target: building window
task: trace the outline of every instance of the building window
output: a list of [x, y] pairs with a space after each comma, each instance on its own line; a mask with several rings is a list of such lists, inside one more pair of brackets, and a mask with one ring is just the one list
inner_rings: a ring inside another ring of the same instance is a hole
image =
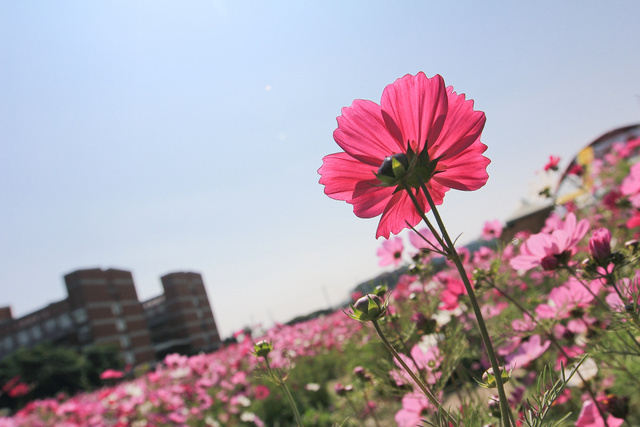
[[13, 349], [13, 338], [10, 336], [4, 338], [4, 347], [7, 352], [12, 351]]
[[19, 345], [21, 345], [23, 346], [28, 344], [29, 340], [29, 339], [28, 335], [26, 331], [20, 331], [17, 336]]
[[68, 313], [64, 313], [59, 317], [59, 321], [60, 327], [64, 329], [68, 329], [72, 327], [72, 322], [70, 317]]
[[131, 341], [129, 337], [125, 335], [122, 335], [120, 338], [120, 343], [122, 348], [129, 348], [131, 345]]
[[77, 324], [85, 323], [88, 319], [87, 313], [85, 309], [83, 308], [78, 308], [80, 309], [76, 309], [73, 313], [73, 317], [74, 317]]
[[44, 327], [44, 328], [47, 332], [51, 332], [55, 331], [56, 328], [56, 324], [55, 319], [49, 319], [45, 322]]
[[42, 331], [39, 325], [36, 325], [31, 328], [31, 335], [33, 338], [33, 339], [37, 341], [41, 339], [43, 334], [42, 335]]
[[122, 314], [122, 305], [119, 303], [113, 303], [111, 306], [112, 311], [113, 315], [118, 316], [121, 314]]
[[194, 306], [198, 306], [198, 298], [196, 297], [192, 297], [192, 302]]
[[78, 332], [77, 334], [79, 342], [83, 343], [87, 342], [91, 340], [91, 331], [89, 325], [84, 325], [79, 328], [78, 327]]
[[115, 325], [116, 323], [116, 329], [120, 332], [124, 331], [127, 329], [127, 325], [125, 320], [123, 319], [117, 319]]

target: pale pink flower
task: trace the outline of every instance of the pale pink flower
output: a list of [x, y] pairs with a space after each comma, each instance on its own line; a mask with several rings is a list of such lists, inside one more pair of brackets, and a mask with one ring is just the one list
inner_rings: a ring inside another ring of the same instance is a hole
[[506, 361], [512, 369], [519, 367], [524, 367], [532, 361], [538, 358], [547, 350], [551, 343], [552, 342], [548, 340], [541, 344], [541, 339], [539, 335], [532, 335], [527, 342], [522, 342], [513, 354], [505, 357]]
[[503, 230], [503, 226], [501, 221], [497, 220], [489, 221], [485, 222], [481, 235], [482, 239], [487, 240], [491, 240], [500, 238]]
[[379, 263], [380, 266], [385, 266], [389, 265], [398, 266], [402, 261], [402, 253], [404, 248], [402, 239], [399, 237], [394, 237], [387, 240], [382, 241], [382, 246], [377, 249], [377, 254], [380, 258]]
[[425, 227], [417, 231], [421, 234], [416, 233], [412, 229], [409, 233], [409, 240], [412, 246], [417, 249], [420, 250], [424, 249], [431, 250], [437, 249], [441, 250], [441, 248], [437, 241], [437, 240], [433, 233], [429, 229]]
[[[605, 423], [597, 408], [595, 403], [591, 400], [587, 400], [583, 402], [583, 406], [576, 422], [575, 427], [605, 427]], [[617, 418], [612, 415], [608, 415], [606, 424], [610, 427], [618, 427], [624, 423], [624, 420]]]
[[511, 267], [517, 270], [528, 270], [541, 265], [545, 270], [552, 270], [569, 261], [576, 249], [576, 245], [584, 236], [588, 230], [589, 224], [587, 220], [577, 221], [574, 213], [568, 213], [565, 221], [561, 224], [561, 228], [554, 230], [551, 234], [541, 233], [530, 236], [521, 246], [519, 255], [511, 259], [510, 263]]
[[640, 163], [636, 163], [630, 168], [630, 172], [628, 176], [624, 178], [620, 186], [620, 190], [623, 195], [628, 196], [631, 203], [635, 208], [640, 208]]
[[[441, 376], [441, 372], [438, 369], [442, 361], [442, 356], [440, 355], [439, 348], [435, 345], [427, 346], [423, 344], [415, 344], [411, 350], [411, 358], [403, 354], [398, 354], [414, 373], [418, 370], [424, 372], [427, 384], [435, 384]], [[401, 369], [397, 370], [393, 370], [389, 373], [398, 385], [409, 384], [414, 384], [413, 380], [406, 371]], [[395, 363], [398, 368], [402, 368], [400, 364], [396, 359]]]
[[394, 418], [398, 426], [399, 427], [413, 427], [420, 425], [421, 421], [432, 407], [431, 403], [423, 393], [414, 391], [403, 396], [402, 403], [402, 409], [396, 413]]
[[549, 295], [549, 299], [548, 304], [540, 304], [535, 310], [536, 314], [542, 319], [550, 318], [561, 319], [569, 317], [571, 311], [577, 308], [584, 308], [590, 305], [594, 298], [593, 294], [588, 290], [577, 280], [572, 278], [566, 284], [552, 289]]

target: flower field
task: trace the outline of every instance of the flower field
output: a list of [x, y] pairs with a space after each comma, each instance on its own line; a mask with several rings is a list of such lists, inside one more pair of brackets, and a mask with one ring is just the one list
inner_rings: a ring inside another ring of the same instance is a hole
[[[385, 237], [378, 252], [381, 264], [407, 267], [398, 282], [371, 289], [369, 295], [354, 295], [350, 307], [293, 325], [277, 325], [261, 336], [240, 335], [237, 342], [211, 354], [191, 356], [170, 355], [152, 370], [136, 373], [135, 378], [111, 378], [114, 384], [90, 393], [31, 402], [10, 416], [0, 418], [0, 427], [29, 426], [341, 426], [492, 425], [613, 427], [640, 425], [640, 321], [639, 314], [640, 138], [621, 139], [585, 163], [573, 162], [562, 176], [555, 157], [542, 170], [556, 181], [570, 182], [578, 191], [553, 209], [541, 230], [521, 230], [510, 240], [501, 239], [503, 224], [487, 220], [480, 243], [473, 251], [461, 246], [454, 250], [435, 208], [450, 188], [468, 191], [481, 187], [487, 181], [485, 147], [479, 140], [485, 114], [471, 110], [473, 102], [445, 87], [441, 77], [430, 79], [420, 75], [407, 76], [386, 88], [380, 105], [363, 100], [344, 110], [334, 137], [344, 152], [327, 156], [320, 171], [328, 196], [351, 203], [358, 217], [382, 216], [376, 235]], [[372, 150], [361, 145], [362, 136], [376, 140]], [[540, 192], [553, 203], [556, 188]], [[416, 107], [421, 101], [437, 105], [429, 111]], [[417, 108], [422, 115], [415, 120], [406, 119]], [[416, 90], [424, 97], [403, 99]], [[377, 186], [362, 186], [362, 182], [378, 182]], [[407, 228], [402, 236], [389, 236]]]

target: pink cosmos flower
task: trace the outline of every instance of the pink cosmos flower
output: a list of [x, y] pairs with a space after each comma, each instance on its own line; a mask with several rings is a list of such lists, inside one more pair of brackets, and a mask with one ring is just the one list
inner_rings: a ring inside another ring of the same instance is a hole
[[377, 230], [376, 237], [389, 237], [391, 233], [396, 234], [409, 225], [415, 226], [422, 220], [405, 189], [418, 193], [416, 197], [423, 211], [429, 210], [425, 196], [416, 190], [420, 187], [420, 181], [424, 182], [435, 203], [442, 204], [445, 193], [451, 188], [467, 191], [477, 190], [485, 184], [488, 178], [486, 167], [491, 161], [482, 155], [487, 147], [480, 142], [480, 135], [485, 123], [485, 113], [473, 110], [473, 102], [454, 92], [452, 87], [446, 87], [440, 74], [428, 79], [422, 71], [416, 75], [406, 75], [384, 89], [380, 104], [364, 100], [355, 100], [351, 106], [343, 108], [333, 135], [336, 142], [345, 151], [325, 156], [319, 171], [321, 184], [325, 185], [325, 195], [352, 204], [356, 217], [371, 218], [382, 215]]
[[485, 222], [482, 232], [482, 239], [487, 240], [491, 240], [495, 239], [500, 238], [503, 228], [502, 224], [498, 219], [491, 221]]
[[391, 265], [398, 266], [402, 261], [402, 253], [404, 248], [402, 239], [398, 237], [395, 237], [390, 239], [382, 241], [382, 247], [377, 248], [377, 254], [380, 258], [379, 263], [380, 266], [384, 266]]
[[466, 290], [463, 281], [451, 278], [446, 278], [445, 283], [446, 289], [441, 292], [440, 297], [441, 302], [439, 308], [443, 310], [452, 311], [458, 308], [459, 304], [459, 300], [461, 296], [466, 294]]
[[585, 218], [578, 223], [573, 213], [568, 213], [565, 222], [561, 223], [560, 227], [549, 234], [543, 232], [530, 236], [528, 239], [521, 247], [519, 255], [511, 259], [510, 263], [511, 267], [517, 270], [528, 270], [541, 265], [545, 270], [553, 270], [560, 266], [561, 263], [568, 262], [575, 251], [575, 246], [584, 236], [588, 230], [589, 224]]
[[551, 343], [552, 342], [548, 340], [541, 344], [541, 339], [539, 335], [532, 335], [528, 341], [521, 343], [515, 352], [505, 358], [511, 369], [518, 367], [523, 367], [532, 361], [538, 358], [547, 350]]
[[[580, 427], [604, 427], [605, 423], [596, 406], [593, 400], [586, 400], [583, 404], [583, 406], [576, 422], [575, 426]], [[623, 424], [625, 420], [617, 418], [612, 415], [608, 415], [606, 424], [610, 427], [617, 427]]]
[[102, 380], [109, 379], [118, 379], [123, 377], [123, 372], [111, 369], [108, 369], [101, 373], [100, 377]]
[[589, 251], [593, 259], [597, 262], [604, 262], [611, 254], [611, 232], [607, 229], [602, 227], [593, 231], [592, 235], [589, 241]]
[[426, 227], [418, 231], [418, 233], [411, 231], [409, 233], [409, 241], [415, 248], [419, 250], [426, 249], [428, 250], [441, 249], [434, 234]]
[[628, 176], [624, 178], [622, 182], [620, 187], [620, 191], [623, 195], [628, 196], [631, 203], [635, 208], [640, 208], [640, 163], [636, 163], [630, 168], [630, 172]]
[[558, 166], [560, 159], [560, 157], [551, 155], [548, 162], [544, 167], [545, 172], [546, 171], [552, 170], [554, 171], [558, 170]]
[[414, 392], [416, 391], [403, 395], [402, 404], [402, 409], [396, 413], [395, 418], [394, 416], [396, 422], [399, 427], [413, 427], [420, 424], [422, 420], [428, 412], [428, 410], [434, 408], [422, 392]]
[[[427, 345], [421, 342], [413, 346], [410, 352], [411, 358], [401, 353], [399, 355], [414, 373], [419, 370], [424, 374], [427, 384], [435, 384], [440, 378], [442, 374], [439, 370], [439, 368], [443, 358], [440, 354], [439, 348], [435, 345]], [[402, 369], [390, 371], [390, 376], [395, 380], [397, 385], [410, 384], [414, 384], [413, 379]], [[396, 359], [395, 363], [398, 368], [402, 368], [400, 364]]]

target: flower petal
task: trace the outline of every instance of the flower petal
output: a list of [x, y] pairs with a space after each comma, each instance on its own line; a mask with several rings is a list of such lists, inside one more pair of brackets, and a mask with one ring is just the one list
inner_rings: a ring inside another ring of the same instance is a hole
[[346, 107], [341, 110], [342, 115], [337, 118], [338, 126], [333, 135], [336, 142], [344, 151], [360, 161], [373, 166], [377, 169], [381, 164], [384, 158], [397, 153], [404, 152], [403, 148], [406, 144], [398, 144], [390, 134], [382, 118], [380, 106], [372, 101], [362, 100], [355, 100], [350, 107]]
[[480, 135], [484, 127], [486, 120], [484, 112], [473, 110], [473, 100], [466, 100], [464, 94], [458, 95], [450, 85], [446, 90], [448, 98], [448, 110], [446, 120], [438, 139], [434, 141], [430, 141], [429, 151], [431, 158], [436, 158], [441, 157], [445, 159], [457, 156], [473, 144], [480, 142]]
[[476, 190], [485, 185], [488, 179], [486, 168], [491, 161], [481, 154], [488, 148], [482, 143], [478, 141], [453, 158], [444, 159], [439, 162], [436, 169], [438, 172], [432, 179], [445, 186], [459, 190], [466, 191], [471, 191]]
[[389, 132], [401, 146], [406, 147], [407, 142], [416, 143], [418, 149], [422, 150], [426, 141], [436, 141], [440, 134], [446, 118], [448, 109], [446, 88], [442, 77], [437, 75], [430, 79], [421, 72], [414, 76], [406, 75], [384, 89], [381, 100], [382, 115]]
[[372, 167], [359, 161], [345, 153], [336, 153], [328, 155], [323, 158], [323, 165], [319, 168], [318, 172], [321, 176], [319, 183], [325, 185], [325, 194], [334, 199], [348, 201], [352, 200], [356, 191], [356, 187], [361, 187], [364, 185], [375, 186], [379, 184], [379, 180], [374, 176]]

